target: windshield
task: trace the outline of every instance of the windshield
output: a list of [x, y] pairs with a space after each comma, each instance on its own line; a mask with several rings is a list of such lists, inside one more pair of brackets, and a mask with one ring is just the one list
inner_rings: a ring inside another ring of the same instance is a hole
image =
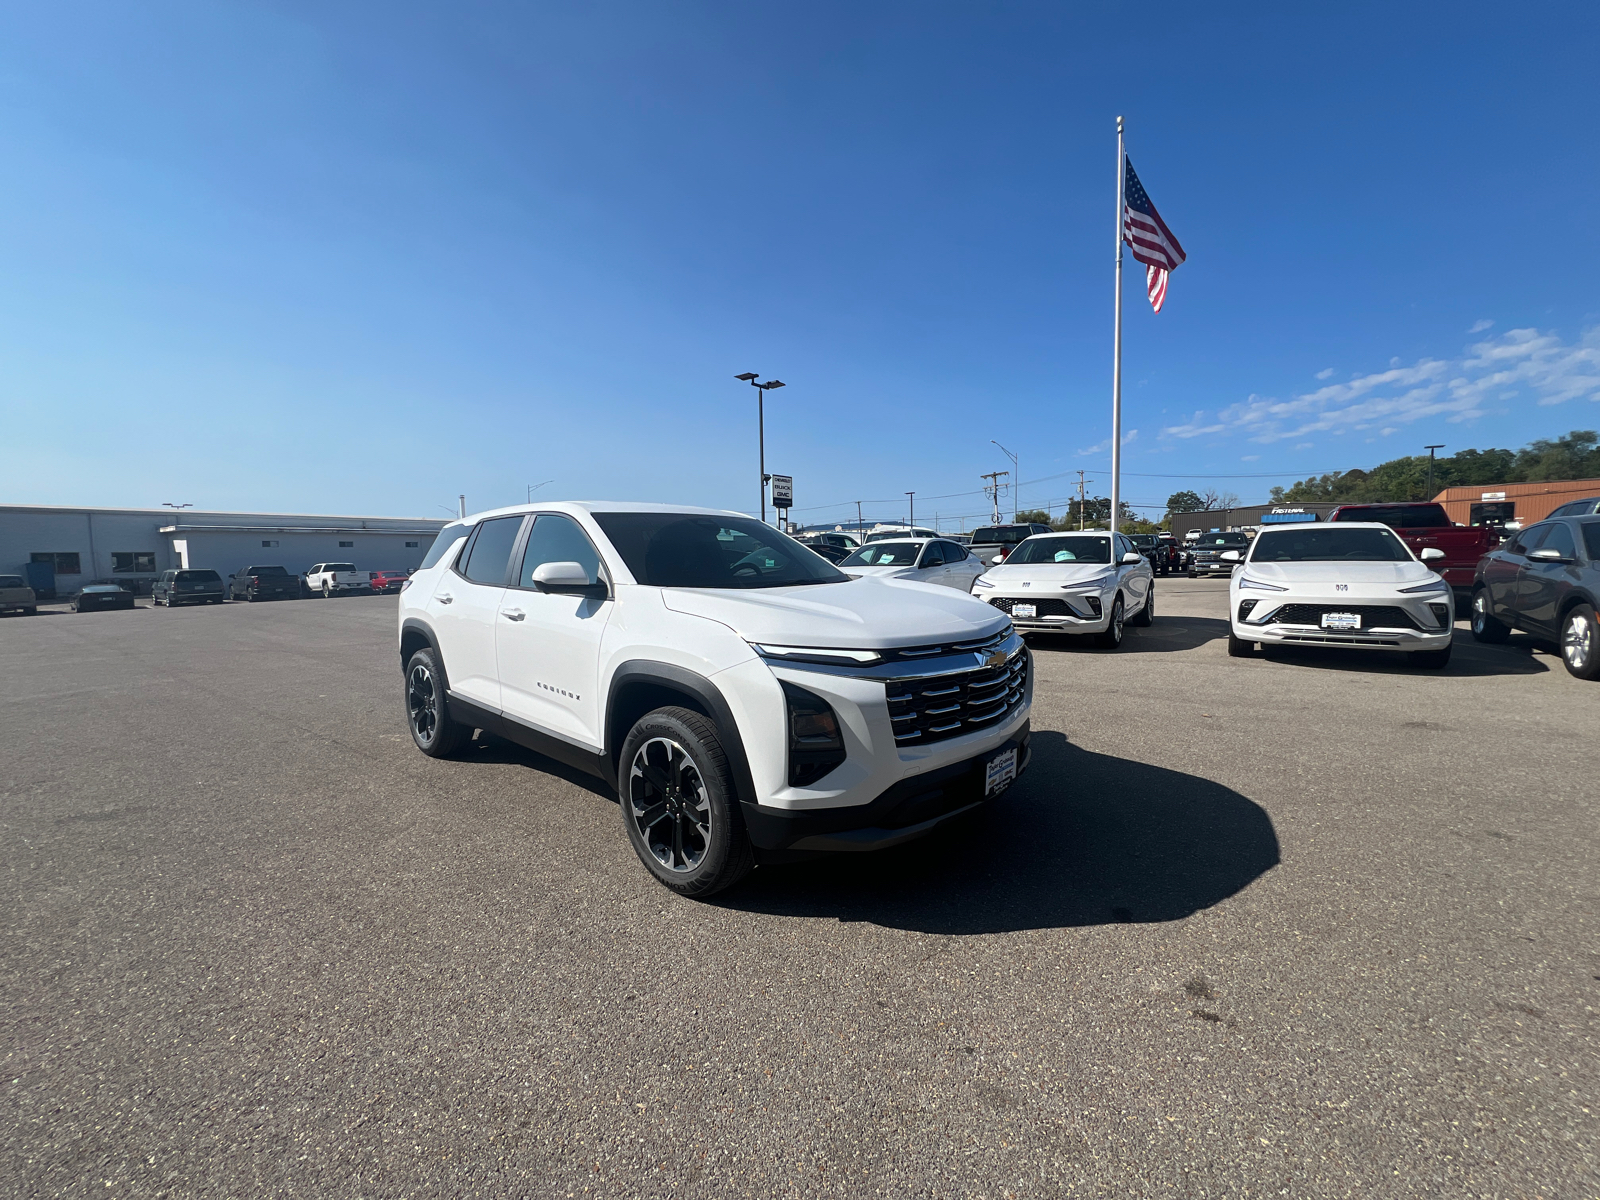
[[1248, 540], [1243, 534], [1207, 534], [1201, 536], [1196, 543], [1200, 546], [1206, 548], [1217, 547], [1238, 549], [1248, 544]]
[[1152, 548], [1156, 543], [1156, 539], [1153, 535], [1143, 534], [1137, 534], [1133, 535], [1127, 535], [1132, 543], [1136, 546], [1142, 548]]
[[742, 589], [848, 582], [851, 578], [780, 531], [751, 518], [675, 513], [601, 513], [592, 514], [639, 584], [662, 587]]
[[325, 571], [330, 572], [354, 572], [355, 568], [353, 564], [347, 563], [331, 563], [325, 565]]
[[1006, 565], [1059, 563], [1066, 564], [1109, 564], [1111, 560], [1110, 539], [1104, 536], [1065, 535], [1036, 537], [1022, 543], [1006, 560]]
[[21, 576], [13, 575], [0, 575], [0, 588], [23, 588], [25, 585]]
[[977, 529], [972, 535], [971, 544], [986, 545], [998, 544], [1003, 545], [1015, 545], [1032, 535], [1034, 531], [1029, 526], [1002, 526]]
[[1339, 529], [1327, 526], [1265, 532], [1257, 535], [1250, 561], [1254, 563], [1273, 562], [1363, 561], [1384, 562], [1409, 562], [1413, 559], [1406, 546], [1389, 529]]
[[840, 566], [908, 566], [914, 564], [921, 548], [917, 542], [877, 542], [860, 548], [849, 555], [841, 562]]
[[287, 570], [281, 566], [254, 566], [245, 569], [244, 574], [248, 576], [287, 576]]
[[193, 582], [221, 582], [217, 571], [204, 569], [190, 569], [177, 572], [176, 579], [180, 581]]

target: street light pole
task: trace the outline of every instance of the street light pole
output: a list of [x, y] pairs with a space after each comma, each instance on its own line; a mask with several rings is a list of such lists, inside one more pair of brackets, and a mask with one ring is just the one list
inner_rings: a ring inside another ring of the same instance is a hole
[[908, 491], [907, 493], [909, 500], [909, 518], [908, 529], [911, 536], [915, 536], [914, 515], [914, 491]]
[[1429, 451], [1429, 458], [1427, 492], [1427, 498], [1432, 499], [1434, 492], [1434, 473], [1435, 451], [1444, 447], [1445, 443], [1425, 446]]
[[764, 397], [768, 390], [786, 386], [782, 381], [774, 379], [763, 383], [758, 381], [758, 373], [746, 372], [735, 375], [735, 378], [749, 383], [758, 390], [758, 456], [760, 484], [760, 519], [765, 524], [765, 503], [769, 479], [764, 466]]
[[859, 499], [856, 503], [858, 510], [858, 534], [862, 543], [865, 543], [864, 530], [864, 524], [861, 507], [862, 503]]
[[1015, 521], [1020, 510], [1020, 468], [1018, 456], [992, 438], [991, 443], [998, 447], [1013, 461], [1015, 485], [1013, 489], [1013, 520]]

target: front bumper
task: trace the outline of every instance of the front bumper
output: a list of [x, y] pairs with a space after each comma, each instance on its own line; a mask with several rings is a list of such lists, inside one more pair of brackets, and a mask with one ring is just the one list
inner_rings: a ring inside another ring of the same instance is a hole
[[1197, 562], [1190, 564], [1190, 571], [1196, 575], [1231, 575], [1238, 564], [1231, 562]]
[[[974, 597], [1008, 611], [1014, 627], [1021, 633], [1048, 633], [1086, 635], [1105, 632], [1109, 625], [1111, 604], [1106, 592], [1089, 591], [1037, 593], [1015, 589], [996, 588], [992, 591], [986, 589], [973, 591]], [[1058, 602], [1071, 612], [1043, 613], [1031, 618], [1017, 616], [1009, 606], [1018, 603], [1039, 603], [1043, 601]], [[1098, 601], [1100, 612], [1096, 616], [1089, 601], [1091, 595]], [[995, 600], [1007, 600], [1008, 606], [994, 605]]]
[[[1274, 595], [1269, 598], [1235, 588], [1230, 593], [1230, 619], [1234, 636], [1243, 641], [1272, 645], [1317, 646], [1398, 651], [1439, 650], [1452, 643], [1455, 612], [1446, 592], [1427, 593], [1421, 598], [1390, 593], [1361, 596], [1335, 595]], [[1284, 605], [1314, 610], [1324, 609], [1387, 610], [1387, 616], [1363, 616], [1363, 627], [1356, 630], [1334, 630], [1302, 620], [1285, 621], [1275, 618]], [[1268, 613], [1266, 622], [1239, 619], [1241, 600], [1257, 600], [1257, 610]], [[1446, 619], [1441, 626], [1431, 608], [1435, 604], [1445, 604]], [[1402, 615], [1410, 615], [1410, 625], [1399, 620]]]
[[927, 835], [943, 822], [975, 809], [1005, 793], [985, 796], [986, 763], [1010, 747], [1016, 750], [1018, 778], [1029, 763], [1030, 722], [1026, 720], [1005, 742], [966, 759], [900, 780], [866, 803], [842, 808], [810, 809], [779, 809], [751, 803], [741, 805], [751, 843], [761, 850], [826, 851], [862, 851], [883, 849]]

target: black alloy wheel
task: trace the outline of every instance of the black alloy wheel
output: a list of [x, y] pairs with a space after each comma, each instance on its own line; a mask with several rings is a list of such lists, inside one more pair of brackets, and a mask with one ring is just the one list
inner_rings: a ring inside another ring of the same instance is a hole
[[1578, 604], [1565, 615], [1562, 622], [1561, 650], [1564, 664], [1570, 675], [1583, 680], [1594, 680], [1600, 677], [1600, 628], [1594, 607], [1586, 604]]
[[627, 836], [641, 862], [669, 889], [687, 896], [706, 896], [730, 886], [752, 869], [754, 858], [733, 788], [732, 776], [715, 726], [701, 714], [671, 706], [654, 711], [637, 722], [625, 740], [619, 762], [620, 806]]
[[1471, 612], [1471, 631], [1475, 640], [1488, 644], [1500, 644], [1506, 642], [1511, 632], [1510, 628], [1493, 615], [1490, 605], [1488, 589], [1480, 586], [1473, 594]]
[[432, 757], [447, 757], [470, 739], [472, 731], [450, 719], [444, 681], [431, 648], [425, 648], [413, 654], [407, 665], [405, 679], [405, 691], [408, 725], [413, 741], [423, 753]]

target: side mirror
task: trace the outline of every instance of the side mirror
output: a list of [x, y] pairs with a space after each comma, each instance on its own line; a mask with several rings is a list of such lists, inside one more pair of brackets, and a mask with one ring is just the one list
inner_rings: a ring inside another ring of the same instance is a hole
[[591, 583], [584, 568], [574, 561], [544, 563], [535, 569], [532, 578], [533, 585], [538, 591], [547, 593], [581, 595], [593, 598], [604, 598], [609, 594], [604, 582]]
[[1446, 557], [1444, 551], [1435, 547], [1429, 547], [1422, 550], [1419, 556], [1421, 560], [1425, 562], [1441, 560]]
[[1558, 562], [1569, 561], [1560, 551], [1553, 548], [1542, 548], [1531, 551], [1527, 556], [1532, 560], [1543, 562]]
[[1136, 564], [1142, 560], [1142, 555], [1136, 551], [1128, 551], [1122, 556], [1121, 561], [1124, 564]]
[[1235, 562], [1241, 561], [1242, 556], [1237, 550], [1228, 550], [1220, 553], [1219, 557], [1222, 561]]

